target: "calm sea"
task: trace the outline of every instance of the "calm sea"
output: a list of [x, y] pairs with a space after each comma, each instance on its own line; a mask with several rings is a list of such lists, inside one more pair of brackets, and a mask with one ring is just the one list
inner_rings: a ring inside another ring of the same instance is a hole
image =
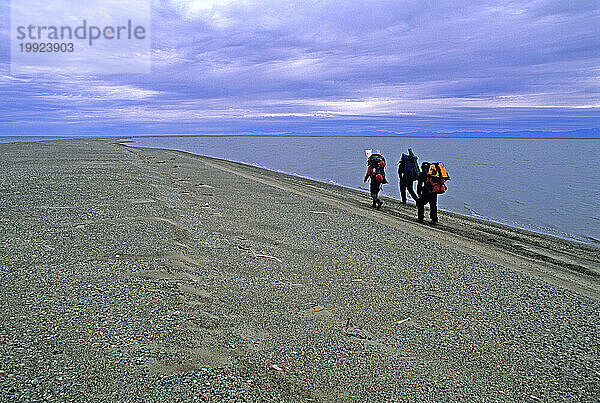
[[600, 165], [597, 160], [600, 153], [600, 139], [515, 139], [493, 138], [423, 138], [391, 137], [302, 137], [183, 136], [179, 137], [151, 137], [137, 138], [133, 144], [137, 146], [174, 149], [246, 163], [278, 171], [359, 189], [368, 190], [362, 181], [366, 168], [365, 149], [381, 150], [388, 163], [387, 178], [390, 183], [384, 186], [384, 195], [399, 198], [397, 171], [396, 165], [401, 154], [410, 147], [419, 158], [419, 164], [423, 161], [443, 161], [449, 173], [448, 191], [438, 199], [440, 208], [462, 214], [499, 222], [513, 226], [592, 244], [600, 245]]

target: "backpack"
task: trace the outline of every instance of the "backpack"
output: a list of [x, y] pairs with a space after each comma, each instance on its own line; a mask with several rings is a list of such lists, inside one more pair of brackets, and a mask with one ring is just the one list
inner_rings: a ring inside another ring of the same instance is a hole
[[429, 187], [431, 193], [436, 194], [443, 194], [447, 190], [447, 186], [445, 184], [445, 180], [451, 180], [442, 162], [435, 162], [430, 164], [429, 169], [427, 173], [427, 180]]
[[445, 179], [439, 177], [429, 176], [428, 177], [428, 181], [430, 192], [430, 193], [437, 194], [444, 194], [447, 189], [446, 185], [445, 184]]
[[[400, 163], [404, 168], [404, 175], [408, 181], [412, 181], [417, 180], [420, 172], [420, 170], [417, 162], [418, 158], [412, 153], [412, 149], [408, 149], [409, 155], [403, 153], [401, 157]], [[398, 172], [400, 175], [400, 167]]]
[[377, 182], [384, 183], [388, 183], [385, 177], [385, 159], [382, 155], [377, 153], [372, 153], [368, 159], [368, 173], [372, 180], [376, 180]]
[[431, 163], [429, 167], [429, 171], [427, 172], [428, 176], [437, 177], [446, 180], [450, 180], [450, 178], [442, 162], [433, 162], [435, 163]]
[[[384, 168], [385, 166], [385, 158], [380, 154], [376, 153], [372, 153], [369, 157], [367, 163], [369, 167], [374, 168], [379, 168], [377, 167]], [[383, 162], [383, 166], [379, 166], [381, 162]]]

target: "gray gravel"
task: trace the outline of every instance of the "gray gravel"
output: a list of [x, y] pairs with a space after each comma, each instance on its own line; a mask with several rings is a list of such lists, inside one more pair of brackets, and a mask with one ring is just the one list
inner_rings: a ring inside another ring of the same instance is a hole
[[328, 205], [207, 166], [201, 159], [159, 150], [128, 150], [107, 140], [88, 139], [0, 145], [0, 255], [1, 259], [0, 400], [225, 401], [599, 401], [600, 397], [600, 301], [576, 294], [507, 268]]

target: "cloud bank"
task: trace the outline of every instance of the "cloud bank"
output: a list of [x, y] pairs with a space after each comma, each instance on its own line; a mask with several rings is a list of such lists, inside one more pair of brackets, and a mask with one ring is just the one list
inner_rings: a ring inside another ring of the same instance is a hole
[[[478, 1], [342, 1], [156, 0], [152, 2], [152, 73], [135, 75], [72, 75], [67, 72], [45, 71], [30, 75], [10, 75], [8, 44], [0, 46], [0, 134], [17, 134], [122, 133], [317, 133], [321, 134], [438, 132], [565, 131], [600, 127], [600, 3], [585, 1]], [[4, 17], [0, 33], [7, 38], [10, 23]], [[0, 5], [3, 16], [9, 5]]]

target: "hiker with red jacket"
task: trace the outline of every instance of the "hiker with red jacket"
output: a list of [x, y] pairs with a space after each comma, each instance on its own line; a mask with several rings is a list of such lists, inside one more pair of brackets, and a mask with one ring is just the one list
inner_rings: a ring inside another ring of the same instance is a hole
[[383, 203], [378, 197], [382, 184], [388, 183], [385, 177], [385, 158], [377, 151], [369, 156], [367, 164], [368, 164], [368, 168], [364, 178], [364, 182], [370, 179], [370, 193], [373, 200], [373, 207], [380, 208]]
[[437, 195], [445, 192], [446, 188], [442, 173], [437, 171], [441, 168], [434, 164], [430, 164], [424, 161], [421, 166], [421, 172], [418, 178], [417, 193], [419, 197], [416, 202], [418, 210], [418, 222], [424, 222], [424, 205], [429, 203], [431, 223], [436, 225], [438, 222], [437, 205]]

